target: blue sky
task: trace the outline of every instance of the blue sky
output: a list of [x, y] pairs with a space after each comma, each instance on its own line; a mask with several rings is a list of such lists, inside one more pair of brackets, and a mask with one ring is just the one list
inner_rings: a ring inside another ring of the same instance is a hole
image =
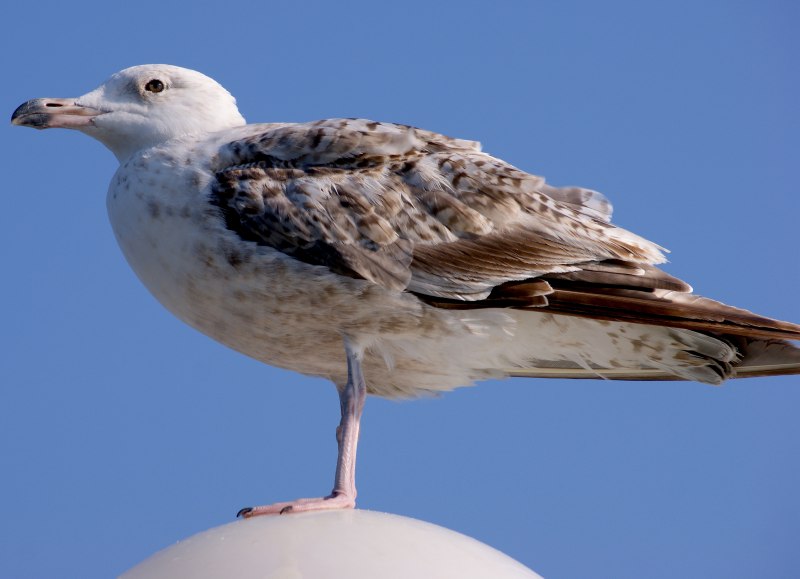
[[[121, 67], [160, 61], [200, 69], [231, 90], [249, 122], [300, 121], [336, 116], [356, 116], [406, 123], [482, 142], [486, 150], [557, 185], [581, 185], [605, 192], [615, 204], [615, 221], [673, 250], [666, 270], [692, 283], [698, 293], [773, 316], [800, 322], [798, 243], [800, 141], [798, 4], [789, 1], [555, 2], [419, 2], [194, 3], [188, 11], [163, 2], [112, 3], [89, 0], [70, 7], [46, 0], [18, 8], [0, 38], [4, 77], [1, 108], [8, 114], [29, 97], [82, 95]], [[232, 520], [239, 507], [329, 492], [332, 481], [338, 404], [331, 384], [260, 365], [211, 341], [176, 320], [152, 299], [123, 261], [105, 216], [105, 191], [117, 161], [101, 145], [77, 133], [6, 128], [0, 132], [4, 177], [0, 237], [3, 267], [0, 432], [0, 577], [111, 577], [178, 539]], [[800, 566], [800, 377], [733, 381], [721, 389], [695, 384], [511, 380], [488, 383], [415, 403], [368, 399], [359, 452], [359, 507], [422, 518], [486, 541], [549, 578], [793, 577]]]

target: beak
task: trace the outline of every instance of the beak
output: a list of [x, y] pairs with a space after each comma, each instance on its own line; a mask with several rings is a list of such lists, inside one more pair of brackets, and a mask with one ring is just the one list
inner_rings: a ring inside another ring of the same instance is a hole
[[76, 103], [75, 99], [43, 98], [28, 101], [19, 106], [11, 116], [11, 125], [26, 126], [38, 129], [55, 128], [82, 128], [92, 124], [94, 118], [104, 113], [104, 111], [80, 105]]

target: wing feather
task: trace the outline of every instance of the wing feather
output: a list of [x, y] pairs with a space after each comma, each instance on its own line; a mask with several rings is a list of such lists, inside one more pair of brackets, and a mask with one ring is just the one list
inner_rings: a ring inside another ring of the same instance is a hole
[[800, 326], [777, 321], [691, 294], [691, 286], [653, 266], [664, 261], [661, 247], [610, 223], [612, 205], [600, 193], [575, 187], [558, 188], [481, 151], [479, 144], [401, 125], [356, 119], [333, 119], [311, 123], [255, 126], [253, 135], [230, 143], [219, 151], [210, 202], [220, 208], [228, 228], [244, 240], [271, 247], [306, 263], [325, 267], [341, 275], [362, 278], [392, 290], [413, 292], [426, 302], [444, 308], [513, 307], [558, 314], [677, 327], [726, 336], [800, 339]]
[[553, 273], [581, 272], [583, 265], [611, 260], [646, 264], [663, 262], [661, 247], [609, 223], [612, 207], [601, 194], [582, 188], [552, 188], [541, 179], [482, 152], [476, 142], [455, 139], [406, 126], [355, 119], [335, 119], [295, 125], [265, 125], [252, 135], [224, 146], [219, 153], [210, 202], [222, 210], [228, 228], [245, 240], [269, 246], [311, 264], [325, 266], [338, 273], [366, 279], [391, 289], [406, 290], [448, 299], [479, 300], [487, 297], [497, 285]]

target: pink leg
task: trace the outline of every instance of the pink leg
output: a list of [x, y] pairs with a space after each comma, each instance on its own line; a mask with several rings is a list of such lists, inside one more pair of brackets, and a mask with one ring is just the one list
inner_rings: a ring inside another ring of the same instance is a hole
[[362, 351], [354, 347], [345, 339], [348, 369], [348, 382], [340, 393], [341, 421], [336, 433], [338, 445], [338, 455], [334, 487], [330, 495], [325, 497], [300, 499], [268, 505], [241, 509], [236, 516], [246, 518], [261, 515], [296, 513], [317, 510], [327, 510], [349, 508], [354, 508], [356, 495], [355, 476], [355, 464], [360, 421], [366, 397], [366, 386], [361, 367]]

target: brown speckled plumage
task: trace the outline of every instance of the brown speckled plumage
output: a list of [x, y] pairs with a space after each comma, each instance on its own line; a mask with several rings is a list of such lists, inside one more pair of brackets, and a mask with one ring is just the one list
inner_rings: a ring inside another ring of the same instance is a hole
[[[479, 144], [403, 125], [356, 119], [332, 119], [308, 123], [246, 125], [228, 91], [200, 73], [167, 65], [145, 65], [120, 71], [96, 90], [76, 99], [36, 99], [18, 107], [11, 122], [37, 128], [74, 127], [105, 143], [121, 161], [106, 198], [114, 233], [132, 268], [157, 299], [182, 320], [224, 344], [265, 363], [332, 380], [339, 389], [342, 415], [335, 485], [330, 496], [243, 510], [245, 516], [353, 506], [355, 499], [355, 454], [359, 420], [366, 393], [389, 397], [410, 397], [444, 391], [483, 379], [516, 376], [697, 381], [720, 385], [726, 378], [800, 373], [800, 350], [787, 340], [800, 339], [800, 326], [763, 317], [692, 294], [690, 286], [655, 267], [665, 260], [660, 247], [611, 223], [611, 205], [600, 193], [575, 187], [559, 188], [481, 151]], [[148, 93], [148, 86], [162, 86], [157, 95]]]
[[272, 247], [306, 263], [324, 266], [339, 274], [364, 279], [391, 290], [412, 292], [429, 304], [448, 309], [512, 307], [605, 320], [636, 322], [757, 338], [798, 338], [798, 327], [690, 294], [690, 286], [653, 266], [664, 260], [657, 246], [610, 224], [611, 205], [601, 194], [577, 187], [557, 188], [547, 185], [542, 178], [524, 172], [482, 152], [478, 144], [404, 126], [357, 119], [336, 119], [296, 125], [265, 126], [262, 132], [223, 146], [217, 158], [210, 202], [222, 210], [228, 227], [243, 240]]
[[480, 151], [478, 144], [404, 126], [356, 119], [343, 119], [265, 128], [264, 132], [225, 145], [217, 157], [211, 202], [222, 209], [229, 227], [245, 240], [271, 246], [304, 261], [327, 266], [338, 273], [356, 275], [390, 289], [405, 290], [447, 298], [474, 300], [486, 297], [498, 284], [553, 273], [580, 271], [582, 266], [613, 259], [647, 263], [663, 261], [658, 246], [609, 224], [611, 206], [599, 193], [577, 188], [558, 189], [545, 185], [543, 178], [528, 174]]

